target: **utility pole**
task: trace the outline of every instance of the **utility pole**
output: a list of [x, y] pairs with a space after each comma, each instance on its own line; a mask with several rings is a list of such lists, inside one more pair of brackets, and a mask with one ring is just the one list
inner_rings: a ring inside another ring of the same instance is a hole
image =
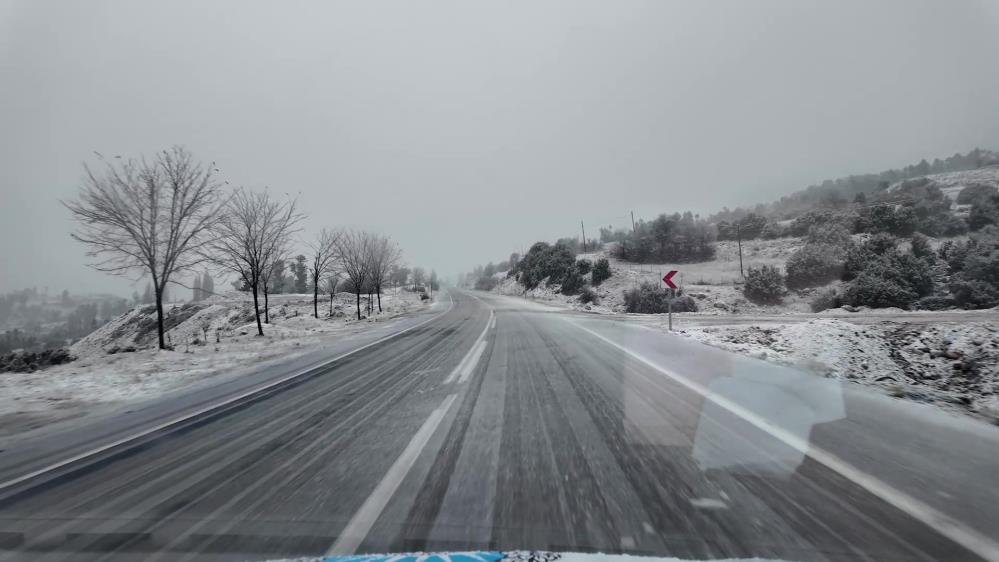
[[743, 257], [741, 241], [741, 221], [736, 221], [737, 235], [739, 256], [740, 266], [740, 274], [743, 279], [745, 279], [743, 268]]
[[633, 228], [633, 233], [637, 232], [634, 219], [634, 213], [635, 212], [631, 211], [631, 220]]
[[582, 238], [583, 248], [585, 254], [587, 251], [587, 244], [585, 234], [585, 227], [583, 222], [581, 219]]

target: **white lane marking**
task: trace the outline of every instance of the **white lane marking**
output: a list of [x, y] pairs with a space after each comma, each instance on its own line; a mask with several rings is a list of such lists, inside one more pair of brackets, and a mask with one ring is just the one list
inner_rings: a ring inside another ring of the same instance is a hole
[[494, 315], [491, 318], [490, 324], [489, 325], [489, 329], [494, 329], [496, 325], [496, 319]]
[[[494, 311], [490, 308], [490, 316], [484, 329], [477, 338], [469, 350], [459, 363], [442, 383], [449, 384], [455, 381], [461, 374], [465, 372], [465, 368], [475, 355], [479, 344], [482, 343], [494, 319]], [[478, 356], [473, 360], [478, 361]], [[462, 382], [467, 376], [462, 377]], [[477, 354], [481, 357], [481, 351]]]
[[460, 383], [466, 382], [479, 361], [487, 345], [485, 341], [481, 341], [475, 346], [474, 353], [471, 358], [462, 369], [458, 381]]
[[691, 498], [690, 503], [695, 507], [701, 509], [727, 509], [728, 505], [724, 502], [718, 499], [712, 498]]
[[925, 503], [864, 472], [829, 452], [771, 423], [753, 412], [722, 396], [712, 394], [707, 387], [661, 366], [649, 359], [567, 318], [562, 318], [567, 322], [612, 346], [659, 372], [741, 418], [863, 488], [869, 492], [962, 546], [987, 560], [999, 562], [999, 543]]
[[331, 359], [309, 367], [301, 371], [202, 408], [112, 442], [62, 460], [10, 480], [0, 483], [0, 491], [46, 473], [98, 454], [172, 426], [197, 417], [287, 382], [299, 377], [315, 369], [329, 366], [342, 359], [422, 326], [437, 319], [446, 314], [452, 309], [454, 304], [452, 299], [448, 309], [423, 322], [381, 338]]
[[361, 544], [423, 450], [456, 398], [456, 394], [450, 394], [438, 408], [433, 411], [373, 491], [350, 520], [326, 554], [328, 556], [353, 554]]

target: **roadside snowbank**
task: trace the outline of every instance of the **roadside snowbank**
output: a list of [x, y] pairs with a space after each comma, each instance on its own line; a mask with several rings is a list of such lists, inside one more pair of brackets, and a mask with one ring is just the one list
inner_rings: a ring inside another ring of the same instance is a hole
[[999, 421], [999, 322], [974, 322], [947, 324], [916, 324], [890, 321], [861, 325], [834, 319], [817, 319], [806, 322], [774, 325], [724, 326], [685, 329], [678, 333], [710, 345], [778, 363], [797, 366], [824, 376], [844, 379], [882, 387], [895, 396], [958, 406]]
[[270, 298], [271, 323], [264, 325], [264, 337], [256, 336], [256, 326], [249, 301], [242, 294], [216, 297], [208, 301], [174, 306], [169, 312], [168, 333], [174, 351], [155, 349], [155, 311], [147, 307], [139, 307], [113, 320], [73, 346], [70, 352], [78, 358], [74, 362], [29, 373], [0, 373], [0, 436], [14, 434], [62, 419], [84, 415], [99, 407], [148, 399], [176, 389], [193, 387], [225, 372], [271, 360], [292, 358], [313, 350], [329, 338], [365, 330], [373, 324], [430, 306], [420, 300], [418, 294], [400, 291], [382, 295], [383, 312], [358, 322], [353, 315], [354, 295], [338, 294], [334, 303], [334, 316], [329, 316], [329, 297], [320, 301], [319, 318], [313, 318], [312, 295], [281, 295]]

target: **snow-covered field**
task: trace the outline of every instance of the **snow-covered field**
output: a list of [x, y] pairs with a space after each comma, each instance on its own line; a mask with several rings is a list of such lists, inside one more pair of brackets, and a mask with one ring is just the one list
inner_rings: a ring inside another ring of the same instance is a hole
[[72, 346], [71, 351], [77, 361], [30, 373], [0, 373], [0, 436], [17, 433], [61, 419], [81, 416], [107, 406], [148, 399], [164, 393], [201, 384], [224, 373], [270, 360], [291, 358], [315, 349], [329, 339], [363, 330], [378, 322], [427, 307], [415, 293], [391, 289], [381, 297], [384, 312], [358, 322], [354, 313], [354, 295], [339, 293], [334, 301], [334, 314], [331, 318], [329, 295], [320, 298], [318, 319], [313, 317], [312, 295], [277, 295], [270, 298], [270, 324], [264, 324], [264, 337], [257, 336], [251, 301], [238, 293], [195, 303], [179, 303], [166, 306], [168, 335], [174, 351], [156, 350], [155, 311], [150, 307], [139, 307], [115, 319]]

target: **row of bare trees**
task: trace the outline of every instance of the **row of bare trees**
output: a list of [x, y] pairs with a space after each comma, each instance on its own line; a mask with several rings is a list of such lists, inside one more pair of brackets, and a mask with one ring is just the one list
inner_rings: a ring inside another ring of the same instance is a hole
[[[98, 172], [85, 165], [85, 179], [77, 200], [64, 203], [80, 225], [73, 237], [86, 245], [96, 269], [116, 274], [138, 273], [150, 277], [156, 305], [159, 348], [165, 348], [164, 333], [163, 296], [167, 284], [194, 267], [209, 264], [237, 278], [252, 294], [258, 334], [263, 336], [263, 324], [269, 323], [269, 288], [279, 262], [289, 256], [304, 217], [295, 199], [277, 200], [268, 191], [228, 190], [217, 179], [218, 168], [200, 163], [183, 147], [173, 147], [149, 159], [107, 160], [98, 154], [104, 167]], [[334, 296], [340, 285], [356, 295], [357, 317], [361, 319], [361, 293], [368, 293], [369, 311], [373, 308], [370, 296], [375, 293], [381, 313], [381, 292], [393, 272], [398, 270], [402, 252], [389, 238], [365, 231], [322, 229], [309, 246], [314, 316], [319, 317], [319, 291], [330, 293], [331, 316]]]

